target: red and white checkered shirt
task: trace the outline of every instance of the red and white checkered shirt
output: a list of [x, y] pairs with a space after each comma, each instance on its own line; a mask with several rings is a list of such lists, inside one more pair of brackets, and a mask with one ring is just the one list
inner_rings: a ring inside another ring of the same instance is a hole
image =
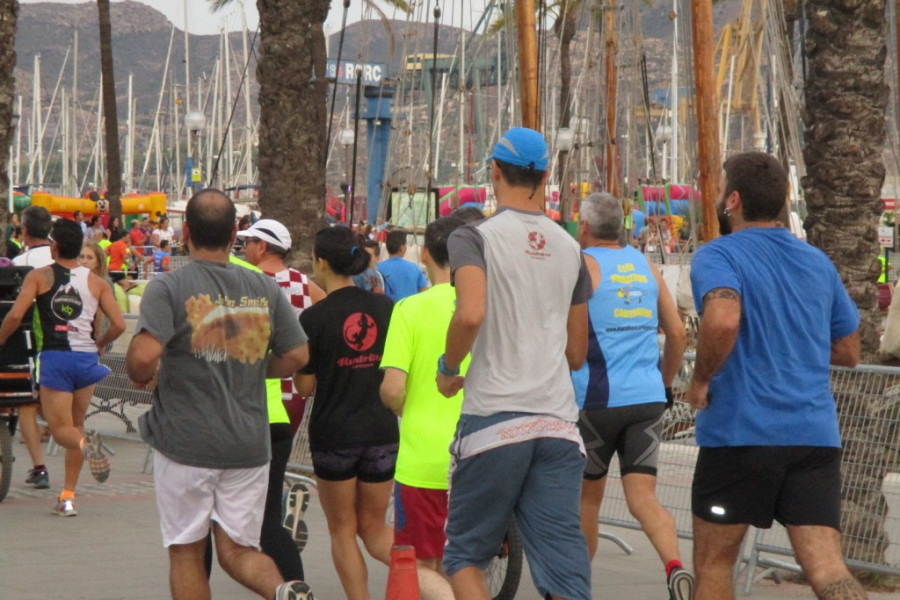
[[[295, 269], [288, 268], [276, 273], [265, 273], [274, 279], [290, 302], [298, 319], [300, 314], [303, 310], [312, 306], [313, 302], [310, 293], [309, 280], [306, 275]], [[298, 394], [291, 377], [282, 379], [282, 395], [283, 401], [299, 400], [303, 397]]]

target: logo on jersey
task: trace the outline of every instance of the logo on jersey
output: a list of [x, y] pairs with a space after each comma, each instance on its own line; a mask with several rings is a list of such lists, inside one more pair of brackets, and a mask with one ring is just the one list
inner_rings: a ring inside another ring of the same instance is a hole
[[351, 315], [346, 319], [343, 325], [343, 334], [345, 342], [353, 349], [360, 352], [368, 350], [375, 343], [377, 336], [377, 326], [375, 321], [369, 314], [359, 312]]
[[533, 250], [538, 251], [542, 250], [546, 246], [546, 240], [544, 235], [537, 231], [533, 231], [528, 234], [528, 241], [530, 246]]
[[82, 298], [76, 288], [72, 284], [67, 284], [60, 287], [54, 295], [51, 301], [51, 308], [55, 316], [60, 319], [66, 321], [71, 321], [76, 319], [82, 314], [83, 306]]

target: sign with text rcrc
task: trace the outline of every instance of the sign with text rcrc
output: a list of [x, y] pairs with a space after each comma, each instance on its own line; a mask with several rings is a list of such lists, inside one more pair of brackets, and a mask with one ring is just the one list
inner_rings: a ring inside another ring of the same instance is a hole
[[329, 59], [326, 66], [326, 75], [329, 79], [335, 78], [338, 83], [356, 83], [356, 71], [358, 67], [361, 71], [363, 85], [380, 85], [385, 77], [386, 69], [386, 64], [380, 63], [368, 63], [348, 61], [342, 60], [339, 66], [337, 61]]
[[892, 198], [882, 198], [884, 205], [884, 211], [894, 211], [896, 208], [896, 199]]

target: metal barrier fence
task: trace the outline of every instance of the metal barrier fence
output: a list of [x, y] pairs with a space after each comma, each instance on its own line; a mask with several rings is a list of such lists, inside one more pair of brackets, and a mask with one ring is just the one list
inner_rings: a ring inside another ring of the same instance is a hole
[[[900, 368], [862, 365], [854, 369], [833, 368], [831, 380], [837, 406], [844, 447], [842, 466], [843, 549], [850, 567], [876, 573], [900, 576]], [[680, 538], [692, 538], [692, 517], [690, 507], [690, 490], [698, 447], [694, 435], [694, 412], [682, 399], [693, 368], [694, 354], [687, 354], [674, 386], [677, 403], [664, 419], [657, 488], [657, 494], [662, 504], [672, 513]], [[125, 373], [124, 356], [131, 336], [126, 332], [102, 360], [113, 372], [96, 387], [88, 416], [106, 412], [122, 420], [127, 433], [135, 433], [134, 418], [150, 406], [151, 396], [146, 390], [135, 390]], [[776, 524], [771, 530], [756, 530], [749, 537], [749, 547], [742, 558], [748, 565], [744, 589], [749, 593], [752, 583], [769, 572], [757, 576], [756, 567], [773, 567], [800, 571], [795, 562], [783, 559], [793, 557], [785, 528]], [[622, 489], [617, 460], [613, 459], [600, 515], [602, 524], [639, 529], [638, 523], [629, 513]], [[312, 399], [306, 403], [305, 413], [289, 459], [288, 472], [301, 477], [312, 476], [312, 463], [308, 442], [308, 423], [313, 404]], [[137, 316], [126, 315], [127, 332], [133, 332]], [[613, 536], [605, 534], [605, 538], [620, 542]]]
[[[844, 447], [842, 459], [842, 544], [849, 567], [875, 573], [900, 576], [900, 368], [863, 365], [853, 369], [833, 367], [831, 380], [837, 406]], [[693, 367], [694, 354], [688, 354], [673, 387], [677, 401], [673, 410], [668, 411], [664, 420], [659, 466], [657, 493], [661, 503], [672, 513], [680, 537], [691, 540], [690, 490], [698, 447], [694, 436], [694, 411], [682, 401]], [[754, 530], [745, 542], [746, 551], [742, 559], [747, 564], [743, 590], [748, 594], [754, 582], [769, 574], [773, 568], [800, 571], [793, 554], [785, 527], [775, 524], [770, 530]], [[639, 524], [629, 513], [622, 488], [617, 459], [613, 461], [600, 514], [602, 524], [639, 529]], [[759, 573], [755, 572], [758, 566], [766, 569]]]
[[135, 388], [126, 374], [125, 363], [125, 355], [137, 322], [137, 315], [125, 314], [126, 332], [113, 343], [111, 348], [100, 358], [100, 362], [110, 368], [110, 374], [96, 385], [86, 418], [99, 414], [108, 414], [117, 418], [124, 424], [126, 434], [133, 435], [137, 433], [135, 422], [138, 416], [149, 408], [152, 400], [152, 395], [150, 391]]

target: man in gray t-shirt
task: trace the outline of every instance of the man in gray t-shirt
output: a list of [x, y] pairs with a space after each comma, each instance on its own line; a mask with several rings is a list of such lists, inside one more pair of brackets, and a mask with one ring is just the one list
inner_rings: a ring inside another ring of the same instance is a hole
[[[590, 600], [590, 566], [579, 513], [584, 451], [576, 424], [578, 412], [569, 370], [579, 368], [586, 358], [588, 327], [586, 303], [591, 294], [590, 280], [577, 242], [542, 212], [548, 157], [546, 143], [537, 131], [515, 127], [502, 136], [491, 155], [491, 179], [500, 209], [491, 218], [454, 231], [449, 240], [450, 266], [457, 292], [457, 307], [447, 333], [446, 353], [439, 359], [437, 381], [439, 390], [449, 398], [465, 385], [462, 413], [450, 451], [453, 457], [443, 569], [450, 577], [457, 598], [487, 600], [483, 569], [500, 548], [510, 515], [514, 512], [523, 537], [533, 577], [541, 597]], [[473, 358], [465, 379], [459, 376], [459, 365], [470, 350]]]
[[183, 236], [193, 260], [190, 264], [153, 280], [145, 291], [140, 318], [126, 358], [127, 373], [137, 386], [155, 386], [152, 408], [140, 419], [141, 437], [155, 449], [154, 478], [164, 545], [169, 549], [172, 590], [175, 600], [210, 596], [203, 558], [208, 532], [212, 524], [219, 561], [232, 577], [264, 598], [307, 599], [310, 589], [302, 582], [284, 582], [272, 560], [258, 551], [270, 454], [264, 378], [289, 376], [308, 362], [307, 338], [284, 295], [269, 277], [228, 263], [228, 254], [236, 234], [234, 204], [218, 190], [204, 190], [188, 200]]

